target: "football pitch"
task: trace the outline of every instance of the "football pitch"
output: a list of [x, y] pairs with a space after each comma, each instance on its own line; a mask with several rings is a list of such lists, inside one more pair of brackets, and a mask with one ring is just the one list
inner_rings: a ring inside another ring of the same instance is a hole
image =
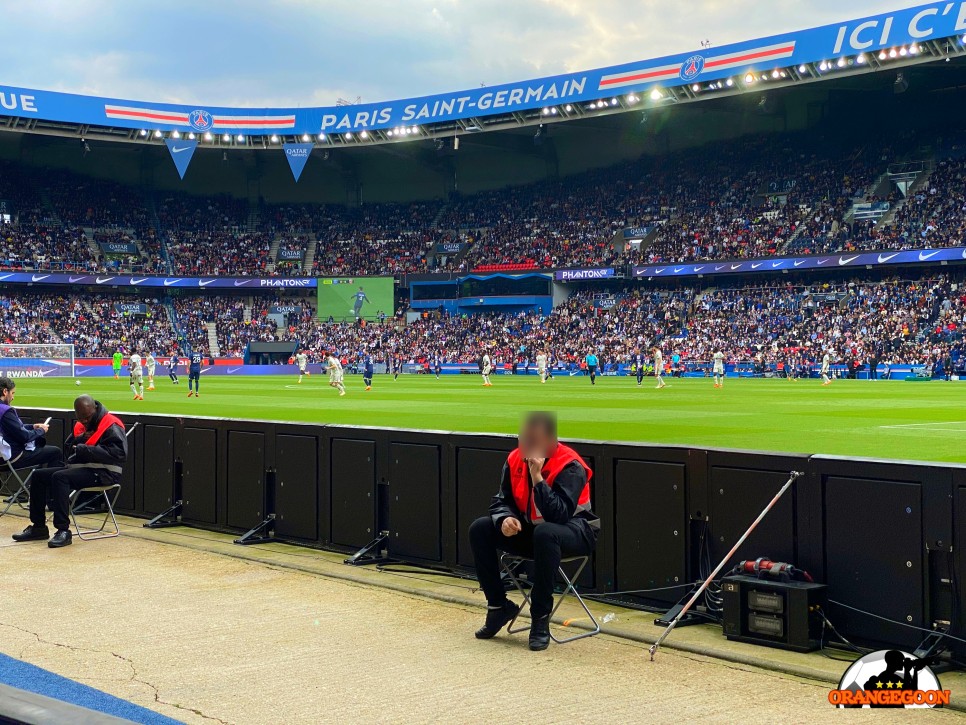
[[631, 377], [600, 378], [592, 388], [588, 378], [560, 376], [544, 385], [534, 376], [493, 376], [494, 387], [483, 388], [479, 376], [445, 376], [403, 375], [395, 382], [390, 375], [377, 374], [372, 391], [364, 391], [361, 376], [346, 375], [347, 395], [341, 398], [327, 383], [327, 376], [314, 374], [298, 385], [296, 375], [264, 376], [202, 376], [200, 398], [187, 398], [187, 377], [176, 387], [165, 376], [156, 379], [157, 391], [146, 392], [144, 402], [132, 400], [127, 378], [82, 378], [80, 386], [65, 378], [25, 379], [18, 382], [16, 404], [21, 407], [69, 408], [75, 395], [88, 392], [115, 412], [142, 412], [214, 417], [454, 431], [515, 433], [524, 412], [547, 409], [558, 413], [561, 438], [642, 442], [739, 449], [811, 453], [895, 459], [966, 462], [966, 384], [941, 382], [861, 381], [840, 380], [825, 388], [816, 380], [728, 379], [724, 388], [716, 391], [708, 379], [668, 379], [668, 387], [657, 391], [650, 377], [640, 389]]

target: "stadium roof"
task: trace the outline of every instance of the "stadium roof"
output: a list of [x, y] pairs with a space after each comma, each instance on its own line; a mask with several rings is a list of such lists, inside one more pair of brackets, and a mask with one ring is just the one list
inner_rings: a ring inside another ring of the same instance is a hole
[[305, 108], [235, 108], [154, 103], [0, 86], [0, 130], [154, 144], [169, 138], [187, 138], [212, 147], [276, 148], [286, 141], [345, 147], [434, 139], [681, 104], [886, 70], [900, 72], [905, 67], [966, 55], [966, 2], [937, 2], [889, 13], [734, 44], [586, 71], [437, 95], [367, 104]]

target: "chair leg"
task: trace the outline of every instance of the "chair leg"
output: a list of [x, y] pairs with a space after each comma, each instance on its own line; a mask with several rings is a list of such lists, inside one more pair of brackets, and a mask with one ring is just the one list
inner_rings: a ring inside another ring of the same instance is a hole
[[[0, 516], [7, 514], [12, 506], [16, 504], [23, 510], [27, 510], [28, 506], [21, 498], [22, 495], [29, 503], [29, 481], [35, 469], [30, 469], [26, 478], [22, 479], [15, 471], [11, 470], [6, 476], [0, 484], [0, 491], [5, 490], [9, 495], [0, 502], [6, 504], [2, 511], [0, 511]], [[10, 493], [10, 482], [12, 478], [18, 485], [16, 492]]]
[[554, 642], [561, 644], [596, 635], [602, 630], [600, 624], [589, 609], [577, 590], [573, 582], [577, 580], [589, 561], [589, 557], [584, 557], [572, 579], [567, 576], [562, 566], [557, 570], [567, 586], [559, 597], [551, 615], [551, 619], [568, 595], [572, 594], [576, 599], [592, 624], [592, 628], [579, 634], [566, 637], [558, 638], [551, 628], [550, 635]]
[[507, 562], [517, 562], [521, 561], [507, 554], [502, 554], [500, 560], [501, 567], [510, 578], [517, 590], [521, 595], [523, 599], [519, 612], [507, 625], [507, 633], [514, 634], [529, 630], [528, 626], [514, 628], [515, 623], [524, 609], [529, 607], [530, 603], [530, 599], [528, 594], [522, 586], [518, 578]]
[[[79, 489], [72, 492], [69, 498], [69, 513], [75, 528], [78, 538], [85, 541], [117, 537], [120, 533], [118, 524], [115, 517], [113, 508], [121, 488], [119, 483], [99, 490], [103, 495], [107, 508], [99, 529], [82, 529], [73, 510], [78, 495], [86, 489]], [[113, 531], [106, 533], [102, 533], [107, 526], [109, 520], [113, 527]], [[113, 496], [108, 496], [108, 491], [113, 491]]]

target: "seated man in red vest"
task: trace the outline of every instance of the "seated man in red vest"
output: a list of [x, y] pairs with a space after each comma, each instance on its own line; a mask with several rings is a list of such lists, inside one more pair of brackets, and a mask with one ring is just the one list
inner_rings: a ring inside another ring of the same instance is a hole
[[69, 514], [69, 496], [72, 490], [93, 486], [110, 485], [119, 482], [127, 453], [127, 441], [123, 423], [87, 394], [74, 400], [74, 408], [77, 419], [72, 434], [65, 443], [65, 449], [74, 452], [66, 459], [66, 467], [45, 468], [34, 470], [30, 486], [30, 525], [12, 537], [15, 541], [47, 540], [49, 533], [45, 519], [46, 505], [51, 507], [56, 534], [48, 541], [49, 548], [58, 548], [72, 544]]
[[503, 470], [500, 491], [492, 500], [488, 515], [474, 521], [469, 531], [478, 579], [487, 599], [488, 611], [484, 626], [476, 632], [476, 638], [491, 639], [518, 614], [519, 606], [508, 600], [500, 574], [498, 552], [502, 551], [535, 559], [531, 594], [531, 625], [529, 644], [530, 650], [545, 650], [550, 643], [549, 616], [553, 605], [554, 579], [562, 557], [589, 554], [594, 550], [600, 522], [591, 510], [590, 499], [591, 470], [575, 451], [557, 440], [556, 418], [551, 413], [530, 413], [525, 420], [519, 435], [519, 446], [509, 456]]

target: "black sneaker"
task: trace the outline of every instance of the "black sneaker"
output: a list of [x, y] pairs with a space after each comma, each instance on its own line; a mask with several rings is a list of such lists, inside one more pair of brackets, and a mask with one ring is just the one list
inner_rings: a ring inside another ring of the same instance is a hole
[[72, 533], [68, 530], [59, 530], [48, 542], [48, 548], [60, 548], [66, 546], [71, 545], [72, 541]]
[[496, 609], [488, 608], [484, 626], [475, 632], [476, 639], [489, 639], [495, 637], [503, 627], [515, 619], [521, 608], [510, 600], [506, 600], [502, 606]]
[[12, 539], [18, 542], [22, 542], [38, 540], [45, 540], [49, 538], [49, 531], [45, 524], [44, 526], [29, 525], [20, 533], [12, 535]]
[[542, 651], [548, 648], [550, 642], [549, 616], [533, 617], [529, 635], [529, 649], [533, 651]]

